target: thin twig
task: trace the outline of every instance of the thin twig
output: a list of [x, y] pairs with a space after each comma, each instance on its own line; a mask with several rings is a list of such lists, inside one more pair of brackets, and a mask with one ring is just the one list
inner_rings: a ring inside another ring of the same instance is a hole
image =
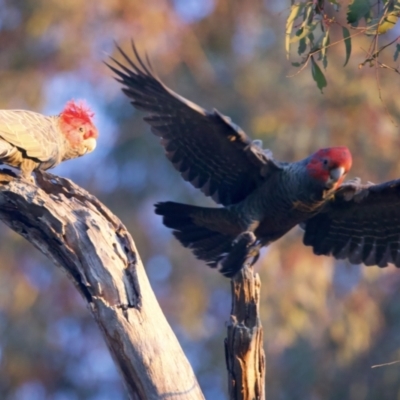
[[400, 363], [400, 360], [396, 360], [398, 361], [395, 361], [387, 363], [375, 365], [371, 366], [371, 370], [373, 368], [378, 368], [391, 365], [395, 364]]
[[[359, 63], [359, 68], [363, 67], [367, 62], [371, 62], [378, 58], [381, 52], [385, 49], [393, 44], [400, 39], [400, 35], [393, 40], [387, 44], [383, 46], [377, 50], [366, 59], [360, 65]], [[371, 52], [369, 51], [368, 51], [367, 54]], [[377, 47], [375, 46], [374, 46], [375, 48]]]
[[381, 68], [390, 70], [398, 74], [400, 74], [400, 70], [397, 68], [392, 67], [378, 61], [377, 63], [378, 63]]

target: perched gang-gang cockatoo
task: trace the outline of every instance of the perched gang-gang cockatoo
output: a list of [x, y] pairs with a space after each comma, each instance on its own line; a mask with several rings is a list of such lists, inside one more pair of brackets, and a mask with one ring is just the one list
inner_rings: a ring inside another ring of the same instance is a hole
[[0, 163], [20, 168], [23, 178], [30, 180], [32, 171], [37, 170], [45, 170], [54, 167], [63, 161], [81, 156], [94, 150], [96, 146], [96, 140], [98, 136], [98, 132], [92, 121], [93, 112], [81, 102], [68, 101], [61, 113], [56, 116], [45, 116], [35, 112], [23, 110], [0, 110]]
[[350, 151], [345, 147], [335, 147], [319, 150], [305, 159], [291, 163], [276, 161], [269, 150], [263, 150], [258, 141], [252, 141], [244, 131], [216, 110], [210, 112], [176, 94], [162, 83], [153, 72], [150, 65], [142, 62], [133, 44], [133, 50], [138, 61], [136, 64], [119, 48], [129, 67], [113, 59], [118, 67], [109, 66], [118, 76], [117, 80], [123, 85], [123, 91], [130, 99], [133, 106], [148, 113], [144, 120], [151, 125], [153, 133], [160, 137], [168, 158], [187, 181], [225, 207], [218, 208], [200, 207], [172, 202], [163, 202], [156, 204], [156, 213], [163, 216], [163, 221], [166, 226], [173, 229], [173, 233], [183, 246], [190, 248], [195, 255], [212, 267], [220, 267], [220, 272], [230, 278], [248, 262], [254, 263], [258, 256], [260, 248], [278, 239], [299, 223], [305, 229], [304, 244], [312, 246], [315, 254], [331, 255], [339, 259], [348, 259], [353, 263], [362, 263], [383, 267], [391, 262], [400, 268], [400, 180], [392, 181], [377, 185], [360, 183], [359, 179], [343, 182], [352, 162]]

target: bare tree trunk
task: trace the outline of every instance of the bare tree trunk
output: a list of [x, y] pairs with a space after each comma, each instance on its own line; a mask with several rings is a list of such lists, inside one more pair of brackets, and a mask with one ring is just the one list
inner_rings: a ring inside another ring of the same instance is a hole
[[225, 346], [226, 360], [228, 372], [228, 383], [230, 400], [261, 400], [265, 399], [265, 356], [263, 348], [263, 331], [259, 315], [259, 309], [260, 291], [261, 283], [258, 274], [254, 273], [253, 268], [245, 267], [231, 280], [232, 300], [232, 305], [230, 321], [228, 325], [227, 337], [225, 340]]
[[120, 371], [131, 399], [204, 399], [191, 367], [164, 316], [150, 286], [138, 253], [131, 237], [122, 223], [96, 198], [68, 180], [48, 174], [37, 174], [37, 186], [0, 171], [0, 219], [12, 229], [24, 237], [65, 271], [88, 303], [91, 312], [103, 333], [106, 342]]

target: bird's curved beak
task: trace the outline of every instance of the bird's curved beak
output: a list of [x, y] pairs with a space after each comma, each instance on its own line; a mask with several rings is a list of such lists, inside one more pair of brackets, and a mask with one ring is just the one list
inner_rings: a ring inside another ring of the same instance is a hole
[[85, 140], [84, 143], [85, 146], [87, 150], [86, 149], [86, 153], [89, 153], [93, 151], [96, 147], [97, 141], [92, 137], [90, 138]]
[[332, 169], [330, 172], [330, 178], [335, 181], [338, 181], [345, 173], [345, 168], [343, 167], [339, 167]]
[[342, 181], [346, 173], [346, 172], [345, 168], [341, 166], [342, 167], [333, 168], [330, 172], [329, 177], [326, 183], [327, 188], [332, 188]]

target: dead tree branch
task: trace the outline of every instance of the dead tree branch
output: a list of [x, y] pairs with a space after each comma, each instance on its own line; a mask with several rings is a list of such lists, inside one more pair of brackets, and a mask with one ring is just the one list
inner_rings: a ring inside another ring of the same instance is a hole
[[0, 171], [0, 219], [12, 229], [24, 237], [65, 271], [87, 302], [90, 310], [101, 330], [112, 355], [120, 371], [131, 399], [204, 399], [192, 369], [159, 306], [149, 283], [139, 256], [131, 237], [122, 223], [100, 202], [93, 196], [70, 181], [50, 174], [37, 174], [37, 187], [16, 177], [5, 171]]
[[259, 307], [261, 283], [258, 274], [254, 273], [253, 268], [245, 267], [231, 280], [232, 304], [230, 321], [227, 328], [228, 332], [225, 341], [225, 346], [226, 360], [228, 372], [228, 383], [230, 400], [265, 400], [265, 356], [263, 346], [263, 331], [259, 315]]

